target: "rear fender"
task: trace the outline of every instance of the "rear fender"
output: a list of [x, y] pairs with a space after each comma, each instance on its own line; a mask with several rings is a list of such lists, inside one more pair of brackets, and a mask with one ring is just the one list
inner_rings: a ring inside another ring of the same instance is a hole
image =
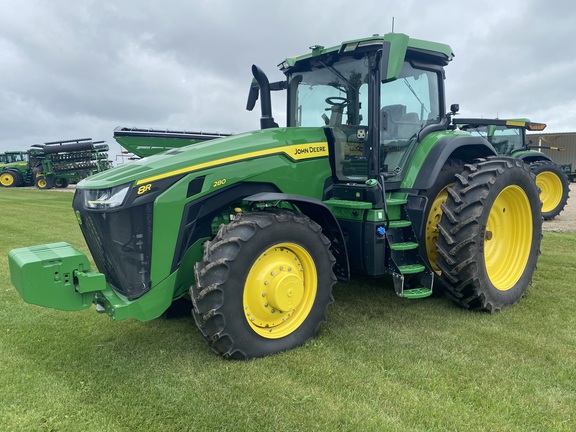
[[424, 162], [414, 182], [413, 189], [426, 190], [433, 186], [442, 168], [449, 158], [454, 158], [459, 159], [467, 163], [471, 163], [477, 158], [481, 158], [496, 155], [496, 151], [490, 143], [481, 137], [467, 136], [456, 136], [442, 139], [433, 147], [426, 157]]
[[549, 161], [553, 160], [547, 155], [543, 153], [535, 151], [530, 150], [528, 151], [523, 151], [511, 154], [511, 158], [512, 157], [519, 159], [528, 164], [538, 161], [543, 161], [541, 160]]

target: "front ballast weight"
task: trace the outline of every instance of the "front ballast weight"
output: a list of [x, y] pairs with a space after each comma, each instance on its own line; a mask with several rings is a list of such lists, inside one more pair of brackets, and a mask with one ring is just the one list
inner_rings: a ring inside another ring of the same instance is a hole
[[448, 189], [448, 198], [442, 206], [443, 215], [438, 225], [439, 234], [437, 263], [448, 295], [459, 305], [468, 309], [495, 312], [513, 305], [522, 298], [531, 282], [540, 252], [542, 229], [541, 204], [538, 190], [528, 166], [518, 159], [505, 157], [491, 157], [465, 166], [464, 172], [456, 175], [454, 186]]

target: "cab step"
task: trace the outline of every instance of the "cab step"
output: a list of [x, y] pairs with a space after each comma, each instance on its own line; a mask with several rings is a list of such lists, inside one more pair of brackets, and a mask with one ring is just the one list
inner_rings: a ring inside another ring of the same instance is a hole
[[408, 202], [407, 199], [403, 198], [387, 198], [386, 200], [386, 204], [389, 206], [400, 206], [405, 204]]
[[428, 297], [432, 295], [432, 290], [427, 288], [421, 287], [419, 288], [407, 289], [403, 290], [403, 297], [407, 298], [408, 299], [417, 299], [424, 298]]
[[424, 265], [418, 264], [409, 264], [407, 265], [402, 265], [398, 266], [398, 270], [399, 270], [401, 274], [414, 274], [423, 272], [427, 269]]
[[417, 249], [418, 247], [418, 243], [412, 242], [399, 242], [401, 243], [396, 243], [390, 244], [390, 248], [393, 250], [399, 251], [403, 251]]
[[391, 228], [402, 228], [411, 226], [411, 221], [409, 220], [392, 220], [394, 221], [390, 221], [388, 227]]

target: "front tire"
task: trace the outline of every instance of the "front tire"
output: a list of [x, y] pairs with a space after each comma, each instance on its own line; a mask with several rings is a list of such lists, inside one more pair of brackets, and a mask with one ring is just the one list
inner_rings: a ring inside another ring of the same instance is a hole
[[569, 182], [566, 175], [559, 166], [552, 162], [547, 160], [541, 160], [530, 164], [530, 170], [536, 177], [536, 184], [540, 189], [540, 198], [542, 202], [542, 215], [545, 220], [550, 220], [556, 217], [564, 208], [567, 202], [569, 193]]
[[469, 309], [495, 312], [513, 305], [524, 295], [531, 280], [538, 260], [542, 229], [542, 220], [538, 190], [529, 169], [522, 161], [513, 158], [496, 157], [481, 160], [473, 165], [466, 165], [462, 175], [457, 175], [455, 185], [449, 191], [447, 202], [442, 206], [443, 216], [438, 226], [440, 235], [437, 243], [439, 255], [437, 260], [447, 292], [457, 304]]
[[228, 224], [222, 226], [214, 239], [206, 243], [204, 257], [195, 267], [196, 283], [190, 290], [193, 306], [193, 316], [204, 338], [215, 352], [232, 359], [247, 359], [261, 357], [293, 348], [314, 337], [321, 323], [325, 322], [325, 314], [328, 306], [332, 301], [332, 287], [337, 280], [332, 270], [335, 260], [330, 251], [330, 242], [322, 233], [320, 226], [303, 215], [284, 210], [248, 213]]
[[19, 171], [13, 170], [8, 170], [0, 173], [0, 185], [4, 187], [16, 187], [20, 186], [23, 182], [23, 178]]
[[44, 174], [36, 174], [35, 180], [35, 184], [36, 188], [41, 190], [48, 189], [52, 189], [54, 185], [53, 186], [53, 181], [51, 178], [47, 178]]

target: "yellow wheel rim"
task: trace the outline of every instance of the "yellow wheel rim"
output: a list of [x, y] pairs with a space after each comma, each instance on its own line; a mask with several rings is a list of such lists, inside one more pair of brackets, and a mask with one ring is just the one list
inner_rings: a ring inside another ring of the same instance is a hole
[[37, 186], [40, 188], [45, 188], [47, 185], [47, 183], [45, 179], [38, 179], [37, 182]]
[[253, 330], [262, 337], [273, 339], [284, 337], [294, 332], [305, 320], [313, 306], [317, 291], [317, 273], [315, 264], [310, 254], [302, 247], [293, 243], [280, 243], [266, 250], [254, 263], [249, 273], [244, 287], [243, 302], [244, 313], [247, 320]]
[[499, 194], [494, 203], [488, 217], [484, 242], [484, 256], [487, 273], [490, 280], [496, 289], [503, 291], [509, 290], [518, 282], [526, 267], [530, 254], [533, 233], [532, 224], [532, 213], [528, 197], [522, 188], [514, 185], [507, 187]]
[[14, 182], [14, 177], [9, 173], [2, 173], [0, 176], [0, 184], [5, 187], [10, 187]]
[[561, 180], [555, 173], [548, 171], [544, 171], [536, 176], [536, 183], [540, 190], [540, 199], [542, 202], [542, 212], [547, 213], [554, 210], [561, 202], [563, 194], [563, 185]]
[[436, 260], [438, 253], [436, 247], [436, 243], [439, 236], [439, 232], [437, 226], [442, 216], [442, 211], [440, 206], [446, 202], [448, 195], [447, 188], [452, 186], [452, 184], [448, 185], [440, 191], [434, 200], [431, 206], [426, 223], [426, 237], [425, 241], [427, 257], [430, 265], [437, 275], [442, 274], [439, 268], [436, 264]]

